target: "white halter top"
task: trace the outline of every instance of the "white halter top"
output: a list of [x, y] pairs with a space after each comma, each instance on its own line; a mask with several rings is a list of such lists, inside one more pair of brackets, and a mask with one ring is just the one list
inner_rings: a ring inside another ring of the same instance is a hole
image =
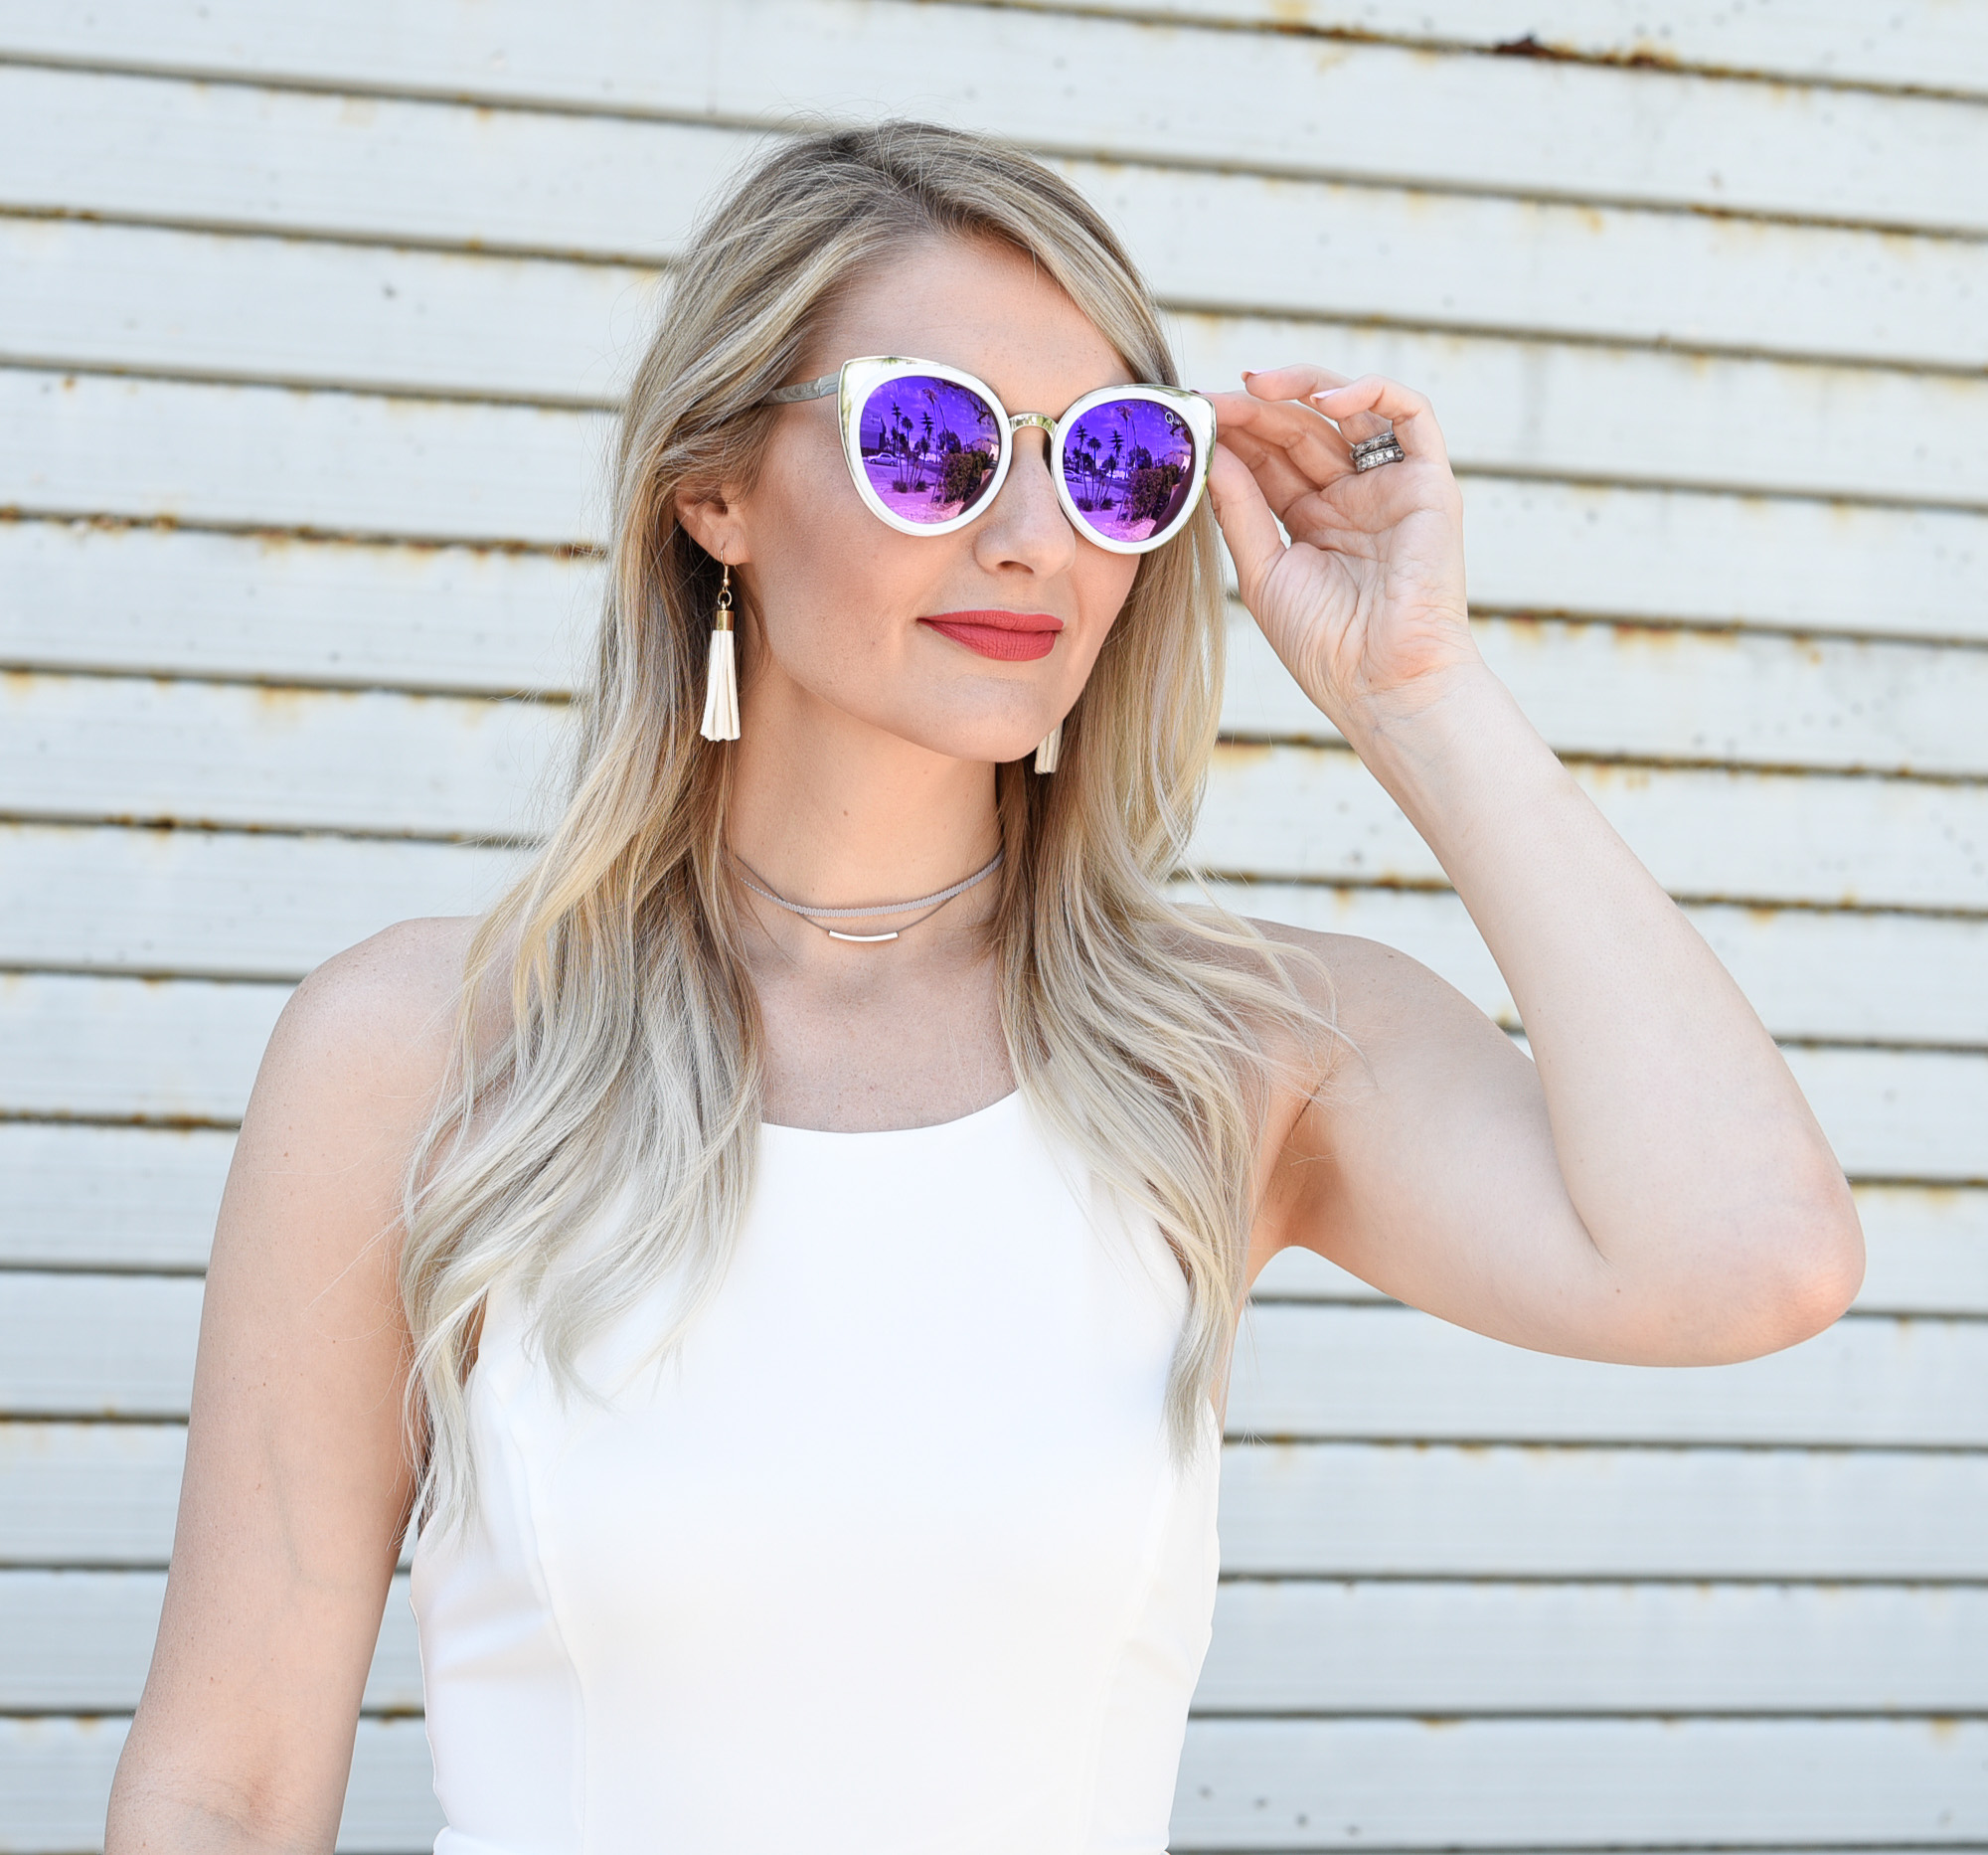
[[617, 1324], [580, 1362], [606, 1402], [562, 1401], [526, 1348], [519, 1307], [494, 1296], [469, 1390], [480, 1506], [467, 1528], [419, 1542], [412, 1576], [446, 1855], [1162, 1855], [1188, 1706], [1209, 1637], [1217, 1568], [1215, 1415], [1192, 1467], [1175, 1472], [1163, 1421], [1163, 1386], [1187, 1297], [1178, 1265], [1150, 1221], [1126, 1215], [1012, 1096], [962, 1119], [921, 1129], [848, 1134], [766, 1125], [738, 1256], [675, 1361], [637, 1372], [660, 1303]]

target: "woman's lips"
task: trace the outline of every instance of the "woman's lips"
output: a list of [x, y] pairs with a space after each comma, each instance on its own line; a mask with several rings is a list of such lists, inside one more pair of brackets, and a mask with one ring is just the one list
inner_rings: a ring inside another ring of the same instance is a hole
[[1048, 656], [1065, 621], [1046, 613], [1028, 613], [999, 609], [957, 611], [921, 618], [919, 622], [985, 657], [1019, 662]]

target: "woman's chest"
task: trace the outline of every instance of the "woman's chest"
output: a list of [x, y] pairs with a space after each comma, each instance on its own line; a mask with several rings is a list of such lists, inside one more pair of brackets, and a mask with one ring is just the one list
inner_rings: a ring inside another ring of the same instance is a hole
[[1164, 1393], [1186, 1299], [1179, 1269], [1155, 1233], [1117, 1215], [1113, 1199], [1059, 1163], [1013, 1096], [959, 1122], [897, 1134], [833, 1135], [769, 1126], [736, 1252], [722, 1283], [677, 1350], [659, 1362], [646, 1356], [668, 1306], [636, 1307], [580, 1361], [593, 1399], [563, 1397], [539, 1375], [521, 1376], [505, 1420], [534, 1484], [541, 1553], [579, 1576], [701, 1592], [796, 1575], [797, 1546], [811, 1575], [853, 1577], [859, 1567], [944, 1565], [953, 1580], [1039, 1578], [1067, 1589], [1087, 1559], [1108, 1583], [1145, 1553], [1155, 1503], [1169, 1483]]

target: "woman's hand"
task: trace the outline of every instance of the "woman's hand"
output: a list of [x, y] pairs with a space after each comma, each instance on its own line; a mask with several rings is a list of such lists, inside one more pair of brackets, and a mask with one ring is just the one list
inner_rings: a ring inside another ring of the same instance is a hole
[[[1442, 689], [1446, 672], [1479, 662], [1467, 629], [1459, 495], [1433, 414], [1421, 396], [1377, 375], [1355, 380], [1306, 364], [1244, 375], [1247, 392], [1211, 394], [1220, 426], [1210, 479], [1214, 507], [1238, 571], [1242, 598], [1292, 675], [1315, 703], [1357, 745], [1372, 723], [1404, 710], [1413, 712]], [[1399, 462], [1356, 473], [1349, 447], [1391, 423], [1406, 456]]]

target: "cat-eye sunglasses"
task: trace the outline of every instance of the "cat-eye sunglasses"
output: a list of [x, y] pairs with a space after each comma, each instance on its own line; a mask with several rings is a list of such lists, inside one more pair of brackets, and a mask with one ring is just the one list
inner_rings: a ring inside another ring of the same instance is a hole
[[1040, 413], [1009, 414], [985, 382], [941, 363], [888, 356], [849, 360], [835, 374], [773, 392], [765, 404], [788, 404], [837, 396], [842, 446], [852, 480], [866, 505], [889, 526], [908, 535], [937, 536], [954, 532], [986, 513], [1013, 463], [1015, 431], [1034, 424], [1047, 433], [1051, 474], [1060, 502], [1078, 533], [1103, 550], [1128, 555], [1149, 553], [1177, 535], [1190, 518], [1205, 488], [1215, 436], [1216, 411], [1204, 397], [1181, 389], [1149, 383], [1101, 388], [1079, 397], [1059, 418]]

